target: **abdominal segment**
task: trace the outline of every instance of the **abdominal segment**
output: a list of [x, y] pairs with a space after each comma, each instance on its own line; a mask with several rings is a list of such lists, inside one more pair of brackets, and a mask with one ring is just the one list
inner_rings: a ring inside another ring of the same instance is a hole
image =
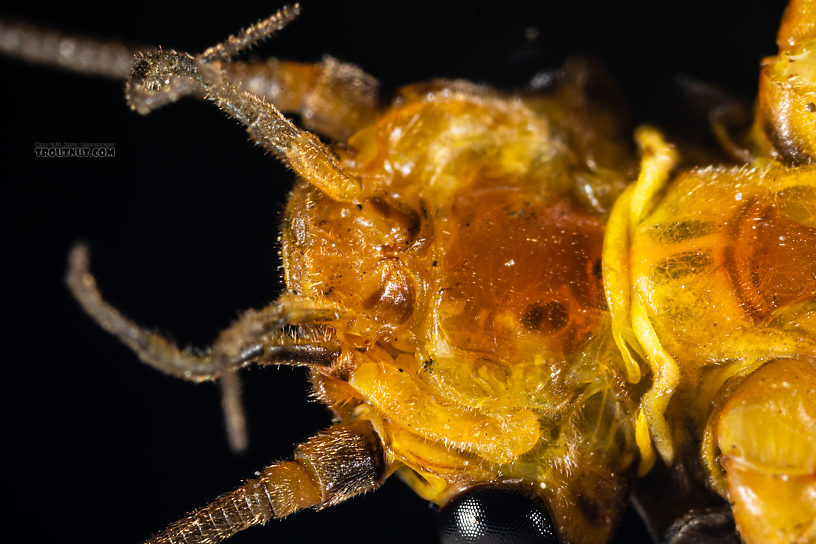
[[743, 308], [756, 323], [762, 321], [778, 309], [816, 296], [816, 228], [802, 224], [780, 213], [779, 207], [769, 200], [757, 199], [747, 205], [743, 212], [738, 216], [731, 240], [726, 249], [726, 265]]

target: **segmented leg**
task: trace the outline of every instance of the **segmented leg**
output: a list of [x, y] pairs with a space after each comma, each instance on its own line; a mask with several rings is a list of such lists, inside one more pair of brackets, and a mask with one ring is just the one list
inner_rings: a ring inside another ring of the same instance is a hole
[[221, 109], [245, 125], [250, 137], [266, 149], [283, 159], [296, 173], [333, 199], [342, 202], [353, 202], [361, 191], [360, 181], [348, 173], [342, 168], [334, 154], [329, 151], [315, 135], [299, 129], [287, 119], [272, 105], [255, 96], [236, 87], [223, 78], [212, 85], [205, 83], [207, 97]]
[[[320, 328], [309, 329], [307, 325], [333, 321], [339, 317], [338, 310], [314, 305], [308, 299], [284, 295], [278, 301], [259, 311], [248, 311], [235, 323], [220, 334], [209, 350], [201, 353], [179, 349], [173, 342], [130, 321], [103, 299], [89, 270], [88, 248], [80, 245], [71, 250], [66, 280], [70, 289], [85, 311], [104, 329], [115, 336], [135, 352], [143, 362], [164, 373], [194, 382], [220, 380], [227, 428], [231, 446], [238, 451], [246, 448], [246, 430], [240, 402], [240, 388], [235, 371], [248, 363], [330, 365], [340, 353], [340, 348], [326, 331]], [[305, 325], [297, 333], [287, 329], [290, 325]]]
[[813, 72], [816, 67], [816, 3], [812, 0], [792, 0], [786, 9], [777, 38], [779, 53], [776, 57], [770, 57], [763, 60], [760, 76], [754, 132], [755, 138], [767, 153], [794, 164], [806, 164], [816, 162], [816, 90]]
[[273, 105], [233, 84], [218, 62], [274, 32], [291, 16], [285, 8], [273, 16], [247, 29], [239, 35], [196, 56], [161, 49], [146, 53], [134, 62], [131, 78], [126, 87], [126, 97], [131, 107], [143, 114], [186, 94], [200, 92], [225, 112], [245, 125], [251, 137], [259, 144], [285, 161], [296, 173], [335, 200], [346, 202], [354, 201], [361, 189], [360, 181], [345, 171], [340, 165], [336, 157], [312, 134], [296, 127]]
[[271, 519], [284, 517], [298, 510], [310, 507], [325, 507], [378, 487], [386, 475], [385, 459], [379, 439], [368, 421], [357, 421], [350, 423], [340, 423], [318, 434], [296, 448], [293, 461], [279, 462], [264, 469], [259, 478], [250, 481], [234, 491], [222, 495], [211, 503], [193, 512], [150, 539], [144, 544], [214, 544], [254, 525], [264, 524]]
[[696, 510], [691, 510], [671, 526], [667, 532], [665, 537], [661, 542], [665, 544], [702, 544], [715, 541], [719, 544], [740, 544], [741, 540], [738, 535], [730, 508], [725, 507]]
[[[299, 114], [306, 128], [337, 141], [343, 141], [375, 118], [380, 106], [379, 81], [355, 66], [327, 56], [318, 63], [301, 63], [275, 59], [247, 62], [230, 60], [236, 55], [285, 27], [300, 14], [300, 6], [295, 4], [256, 24], [199, 55], [200, 60], [221, 72], [234, 85], [274, 104], [282, 112]], [[45, 64], [89, 75], [97, 75], [124, 80], [130, 79], [132, 65], [140, 51], [155, 50], [149, 46], [136, 47], [118, 43], [90, 39], [24, 24], [0, 21], [0, 53], [32, 63]], [[201, 86], [177, 80], [166, 84], [162, 92], [146, 98], [136, 109], [143, 114], [189, 95], [204, 98]]]
[[679, 159], [677, 151], [663, 140], [659, 132], [649, 127], [640, 127], [636, 133], [636, 139], [643, 155], [638, 179], [618, 200], [611, 215], [604, 244], [603, 271], [607, 299], [614, 323], [613, 334], [626, 362], [629, 380], [634, 382], [641, 377], [640, 362], [644, 357], [652, 371], [652, 385], [643, 397], [637, 420], [636, 439], [641, 452], [640, 475], [647, 473], [655, 461], [652, 443], [666, 462], [671, 462], [674, 456], [674, 448], [665, 412], [680, 379], [680, 372], [677, 363], [662, 347], [640, 301], [635, 297], [630, 297], [630, 268], [628, 251], [629, 237], [634, 228], [648, 215], [654, 205], [656, 196], [663, 190]]
[[299, 113], [306, 128], [338, 141], [345, 141], [353, 134], [374, 120], [379, 110], [379, 84], [377, 80], [354, 65], [327, 56], [319, 63], [298, 63], [269, 58], [266, 62], [241, 62], [225, 63], [222, 68], [228, 79], [237, 86], [272, 103], [283, 112]]
[[127, 79], [134, 56], [139, 49], [115, 42], [100, 41], [38, 28], [27, 24], [0, 21], [0, 53], [21, 59], [29, 63], [46, 64], [89, 75], [98, 75], [118, 79]]
[[230, 35], [225, 41], [210, 47], [199, 56], [203, 62], [211, 62], [221, 60], [228, 60], [242, 51], [253, 46], [266, 39], [292, 22], [300, 13], [300, 5], [297, 3], [291, 6], [285, 6], [271, 16], [256, 23], [244, 29], [236, 35]]

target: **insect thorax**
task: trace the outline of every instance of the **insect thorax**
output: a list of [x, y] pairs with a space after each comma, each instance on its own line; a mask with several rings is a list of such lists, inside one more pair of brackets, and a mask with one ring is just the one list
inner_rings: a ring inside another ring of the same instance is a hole
[[[344, 166], [364, 181], [360, 200], [339, 204], [301, 181], [290, 196], [283, 233], [283, 256], [288, 288], [301, 295], [332, 302], [345, 316], [332, 325], [344, 352], [334, 369], [314, 374], [318, 394], [343, 418], [364, 413], [375, 425], [393, 459], [404, 465], [409, 483], [424, 497], [439, 503], [465, 485], [483, 481], [520, 478], [543, 488], [556, 512], [584, 503], [583, 516], [614, 520], [604, 505], [620, 504], [613, 498], [625, 491], [622, 475], [636, 457], [631, 422], [634, 409], [631, 393], [620, 376], [621, 360], [608, 332], [600, 264], [605, 218], [575, 197], [577, 161], [557, 127], [516, 99], [505, 99], [482, 89], [480, 93], [442, 89], [399, 102], [374, 125], [352, 137], [347, 146], [335, 149]], [[608, 530], [609, 523], [592, 521], [599, 531]], [[579, 476], [571, 467], [584, 466]]]

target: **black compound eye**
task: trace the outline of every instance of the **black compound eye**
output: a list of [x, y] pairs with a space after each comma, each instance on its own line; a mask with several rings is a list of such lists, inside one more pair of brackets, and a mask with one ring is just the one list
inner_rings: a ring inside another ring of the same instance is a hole
[[442, 544], [555, 544], [559, 543], [552, 520], [544, 502], [532, 493], [519, 486], [509, 485], [486, 485], [470, 489], [457, 496], [441, 509], [439, 521], [439, 536]]

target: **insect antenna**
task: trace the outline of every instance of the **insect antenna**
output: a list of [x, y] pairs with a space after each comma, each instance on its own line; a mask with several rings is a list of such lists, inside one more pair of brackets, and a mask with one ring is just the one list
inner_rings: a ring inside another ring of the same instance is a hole
[[[285, 294], [278, 301], [259, 311], [249, 311], [220, 334], [210, 349], [203, 352], [180, 348], [163, 336], [137, 325], [104, 300], [89, 269], [89, 256], [86, 246], [78, 245], [70, 252], [66, 281], [70, 290], [83, 308], [101, 327], [124, 343], [146, 364], [164, 373], [192, 382], [220, 381], [228, 437], [232, 448], [237, 451], [245, 449], [247, 444], [245, 420], [240, 399], [240, 384], [237, 377], [237, 370], [249, 364], [288, 364], [310, 366], [330, 366], [340, 354], [340, 347], [324, 330], [309, 324], [332, 322], [341, 315], [336, 309], [314, 304], [309, 299]], [[295, 333], [288, 328], [295, 324], [299, 326]]]
[[251, 526], [282, 518], [298, 510], [311, 507], [320, 508], [336, 504], [358, 494], [372, 490], [380, 485], [386, 474], [385, 460], [380, 440], [369, 422], [360, 420], [349, 423], [338, 423], [296, 447], [293, 460], [275, 463], [263, 470], [256, 479], [249, 481], [234, 491], [222, 495], [209, 504], [191, 513], [148, 540], [144, 544], [215, 544]]

